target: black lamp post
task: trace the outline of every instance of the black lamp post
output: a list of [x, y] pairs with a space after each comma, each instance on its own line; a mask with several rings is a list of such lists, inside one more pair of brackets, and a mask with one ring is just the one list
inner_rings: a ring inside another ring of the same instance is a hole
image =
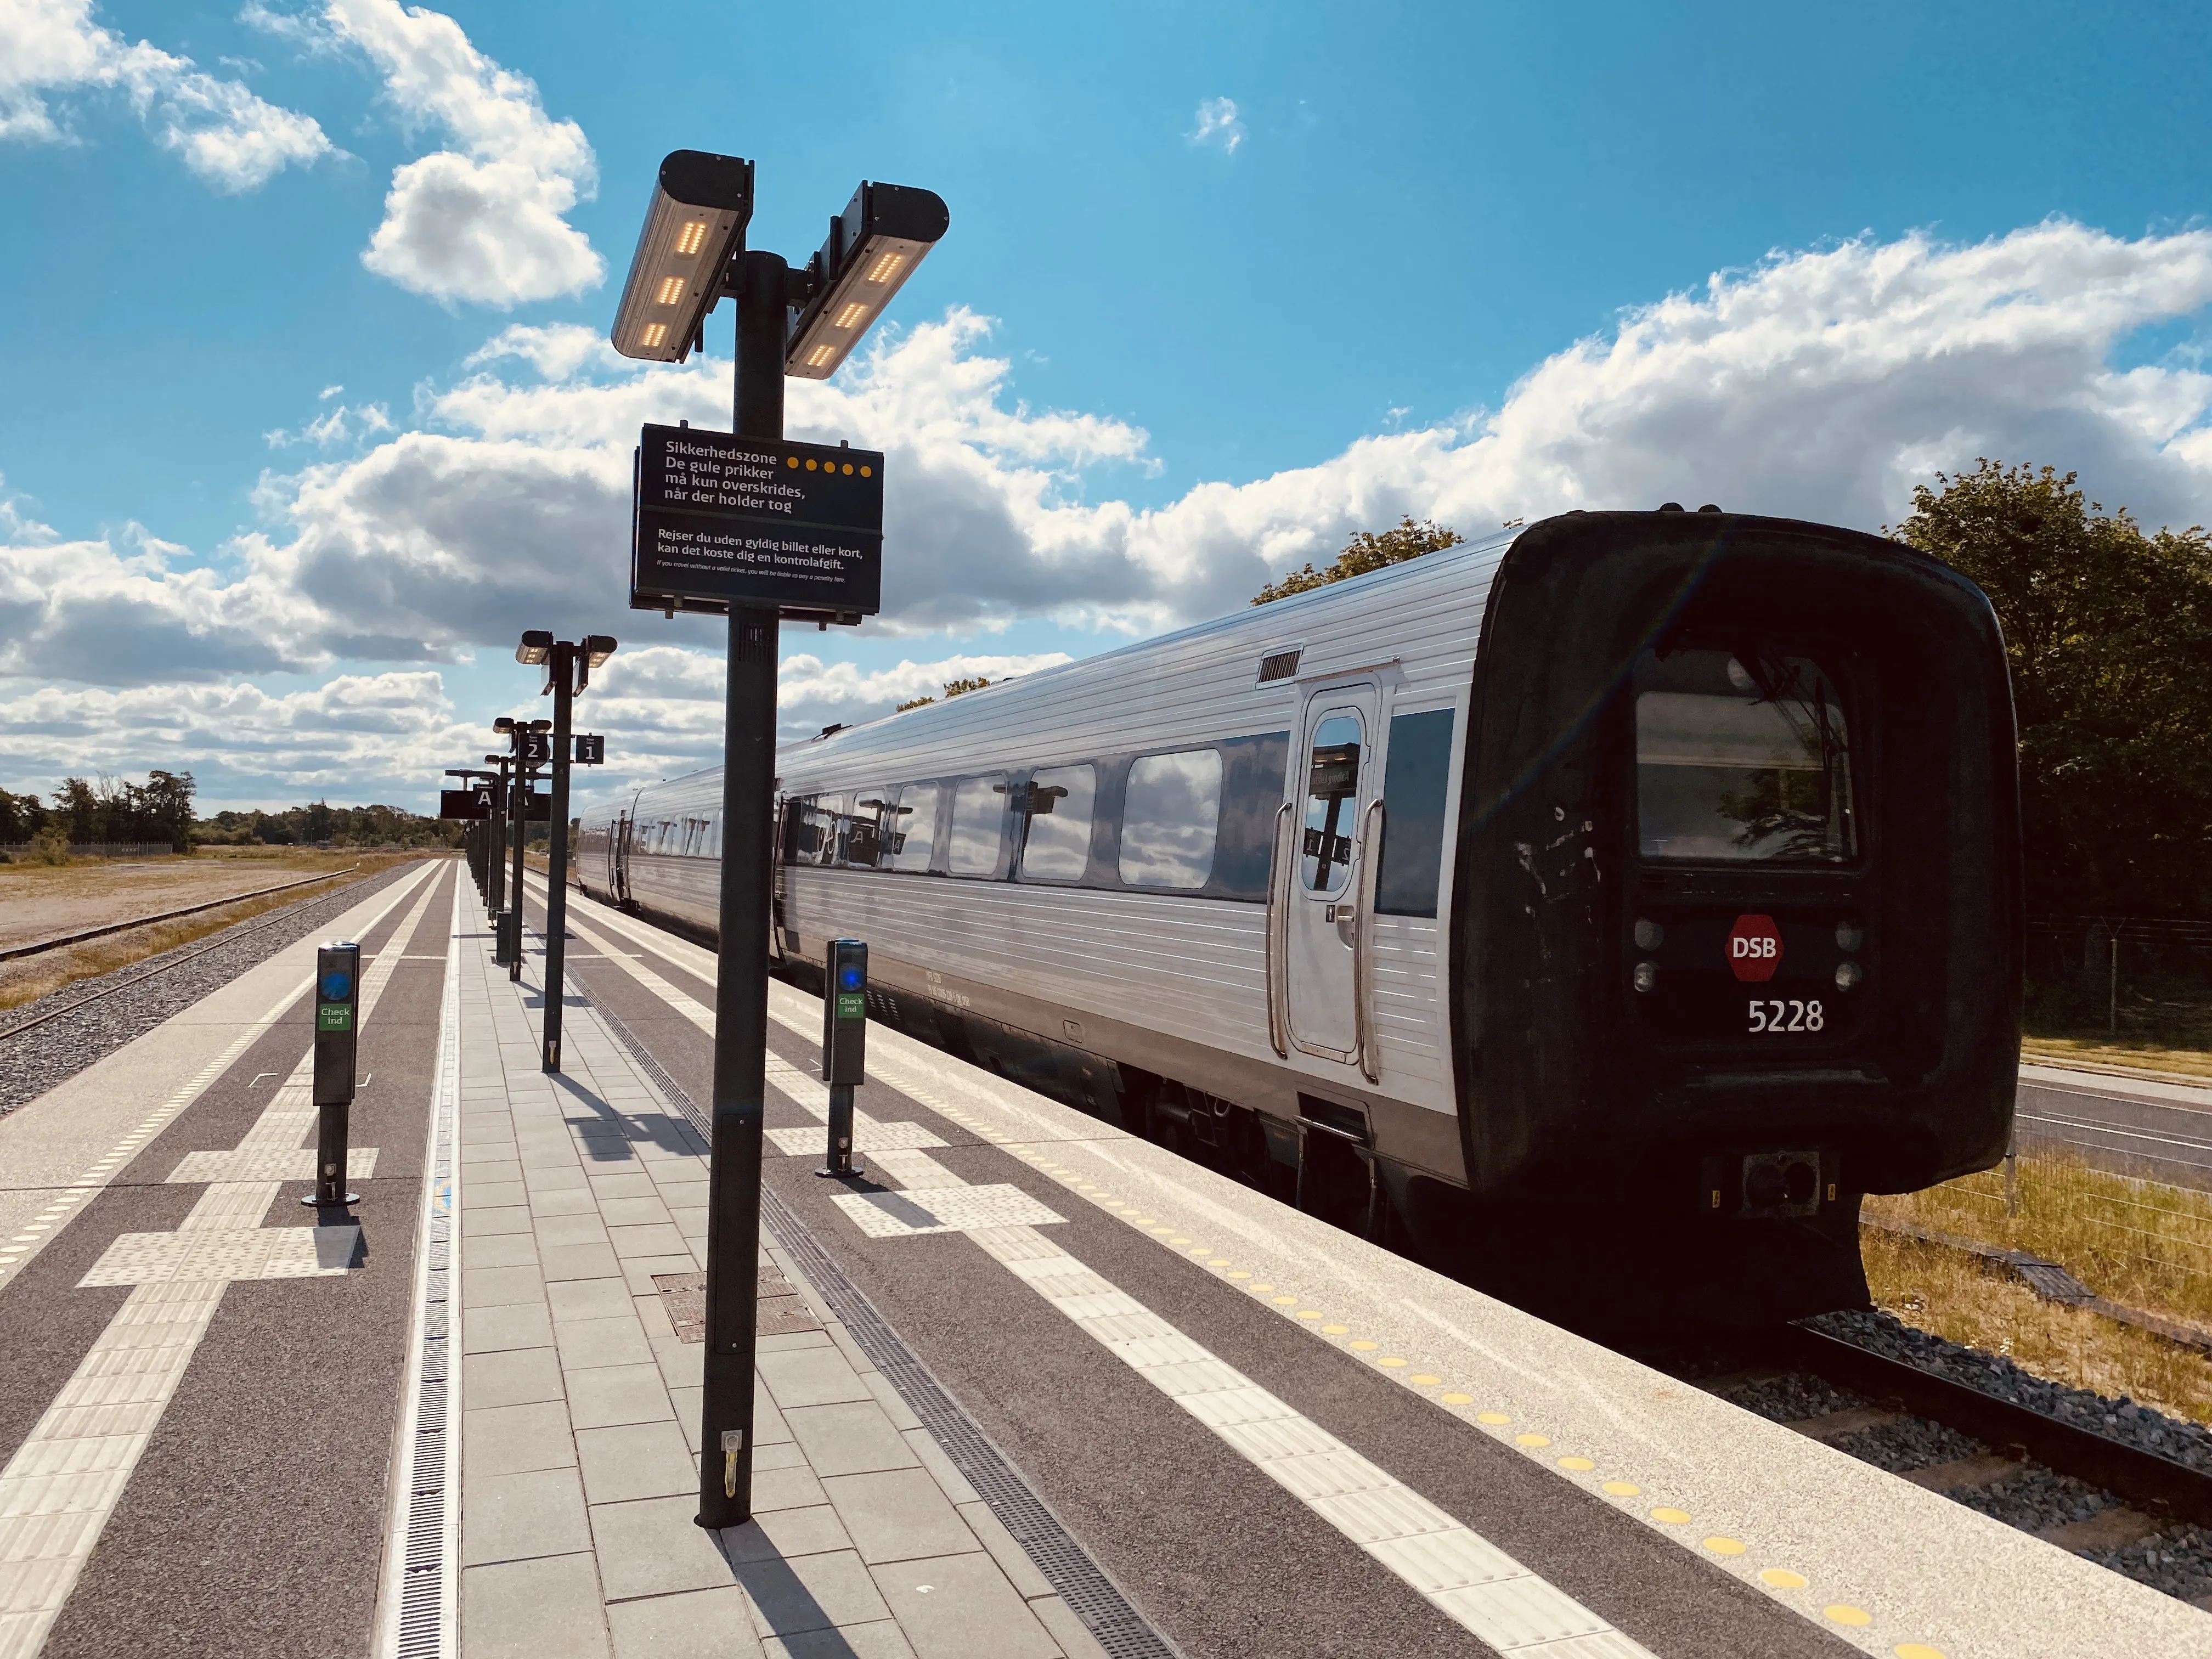
[[[753, 204], [754, 166], [749, 160], [680, 150], [665, 158], [610, 337], [619, 353], [647, 361], [681, 362], [702, 341], [705, 318], [725, 296], [737, 302], [734, 435], [777, 443], [783, 440], [785, 377], [827, 379], [844, 360], [950, 224], [944, 202], [928, 191], [864, 181], [805, 267], [793, 270], [782, 255], [744, 247]], [[732, 600], [685, 606], [727, 611], [729, 622], [702, 1402], [700, 1526], [720, 1528], [750, 1518], [757, 1249], [763, 1109], [779, 606]]]
[[588, 687], [590, 672], [603, 665], [618, 647], [613, 636], [591, 635], [577, 642], [559, 641], [544, 629], [525, 631], [516, 653], [519, 663], [545, 667], [546, 681], [541, 694], [551, 693], [555, 698], [550, 749], [551, 791], [545, 939], [544, 1000], [541, 1067], [548, 1074], [561, 1071], [562, 1000], [565, 981], [565, 886], [568, 872], [568, 830], [572, 738], [571, 722], [573, 698]]

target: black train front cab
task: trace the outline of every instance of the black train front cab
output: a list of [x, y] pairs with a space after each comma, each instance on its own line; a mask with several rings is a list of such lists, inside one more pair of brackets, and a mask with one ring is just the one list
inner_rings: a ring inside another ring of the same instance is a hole
[[[1457, 851], [1455, 1033], [1465, 1151], [1490, 1280], [1540, 1305], [1571, 1297], [1586, 1323], [1665, 1316], [1662, 1282], [1682, 1297], [1735, 1297], [1746, 1322], [1864, 1300], [1855, 1230], [1859, 1194], [1914, 1189], [1996, 1162], [2009, 1133], [2019, 1054], [2023, 933], [2014, 719], [2001, 635], [1985, 597], [1960, 574], [1905, 546], [1863, 534], [1776, 519], [1666, 511], [1567, 514], [1530, 528], [1500, 568], [1482, 625]], [[1609, 1315], [1589, 1299], [1601, 1280], [1620, 1301]], [[1516, 1249], [1540, 1218], [1545, 1246]]]

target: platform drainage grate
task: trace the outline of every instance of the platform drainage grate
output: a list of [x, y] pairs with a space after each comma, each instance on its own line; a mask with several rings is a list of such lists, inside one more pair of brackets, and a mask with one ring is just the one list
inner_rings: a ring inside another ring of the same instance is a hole
[[[760, 1199], [763, 1221], [781, 1246], [788, 1252], [862, 1351], [892, 1384], [949, 1458], [1111, 1659], [1180, 1659], [1180, 1650], [1154, 1629], [976, 1424], [827, 1254], [778, 1195], [763, 1186]], [[705, 1138], [712, 1135], [707, 1117], [624, 1023], [604, 1004], [592, 1000], [592, 1009], [640, 1067]], [[699, 1279], [703, 1305], [703, 1275], [668, 1275]]]

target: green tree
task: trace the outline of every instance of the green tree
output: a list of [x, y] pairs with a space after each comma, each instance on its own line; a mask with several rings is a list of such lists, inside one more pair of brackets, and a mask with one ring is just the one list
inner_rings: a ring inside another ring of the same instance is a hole
[[[994, 683], [986, 678], [955, 678], [944, 684], [943, 695], [948, 699], [977, 690], [984, 689]], [[912, 708], [933, 704], [939, 700], [934, 697], [924, 696], [896, 705], [896, 712], [904, 712]]]
[[2110, 514], [2075, 487], [2075, 474], [1980, 459], [1975, 470], [1915, 489], [1913, 514], [1891, 533], [1967, 574], [1989, 597], [2006, 635], [2019, 732], [2027, 894], [2030, 910], [2079, 915], [2212, 915], [2212, 541], [2201, 527], [2146, 533], [2124, 508]]
[[1382, 532], [1359, 532], [1326, 569], [1317, 570], [1310, 562], [1263, 588], [1250, 603], [1256, 606], [1369, 573], [1462, 543], [1465, 538], [1454, 530], [1429, 520], [1416, 521], [1408, 514], [1395, 526]]

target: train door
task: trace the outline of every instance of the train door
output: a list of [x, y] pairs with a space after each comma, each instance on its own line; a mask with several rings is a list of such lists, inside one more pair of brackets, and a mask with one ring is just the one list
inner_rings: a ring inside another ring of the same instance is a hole
[[609, 837], [609, 889], [617, 904], [625, 904], [630, 900], [628, 878], [632, 825], [630, 814], [623, 812], [617, 815]]
[[1302, 780], [1285, 928], [1288, 1024], [1293, 1042], [1308, 1054], [1350, 1063], [1358, 1059], [1361, 1021], [1356, 1002], [1359, 900], [1370, 809], [1375, 803], [1382, 776], [1372, 754], [1378, 692], [1371, 682], [1328, 688], [1311, 696], [1304, 715]]

